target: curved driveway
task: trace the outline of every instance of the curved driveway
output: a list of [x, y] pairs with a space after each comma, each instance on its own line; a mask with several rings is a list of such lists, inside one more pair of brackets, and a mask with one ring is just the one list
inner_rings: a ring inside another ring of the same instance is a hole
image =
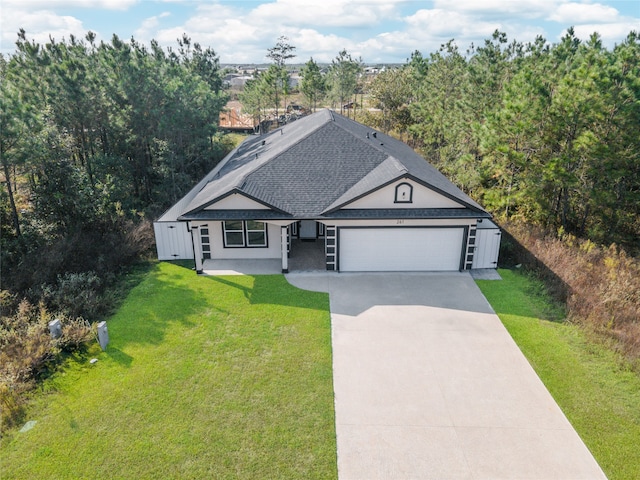
[[468, 273], [382, 274], [303, 274], [286, 275], [291, 284], [304, 289], [329, 292], [332, 323], [333, 364], [339, 480], [407, 479], [537, 479], [541, 480], [602, 479], [606, 477], [509, 335]]

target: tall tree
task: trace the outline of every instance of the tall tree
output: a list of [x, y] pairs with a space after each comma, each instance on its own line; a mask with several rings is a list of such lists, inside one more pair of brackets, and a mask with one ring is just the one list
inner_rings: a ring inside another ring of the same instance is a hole
[[[425, 66], [420, 57], [414, 55], [414, 65], [420, 65], [413, 70], [419, 82], [416, 86], [417, 98], [410, 106], [411, 117], [415, 123], [410, 129], [419, 138], [422, 144], [421, 149], [426, 158], [436, 165], [460, 185], [465, 183], [469, 184], [469, 180], [461, 181], [463, 176], [473, 172], [473, 157], [468, 156], [473, 144], [472, 115], [467, 95], [470, 90], [467, 61], [460, 53], [457, 46], [452, 40], [442, 45], [438, 52], [432, 53]], [[462, 173], [461, 178], [455, 177]]]
[[[80, 174], [69, 175], [78, 181], [77, 191], [91, 191], [91, 197], [101, 197], [113, 206], [101, 212], [144, 210], [156, 204], [166, 204], [184, 192], [194, 180], [202, 176], [221, 155], [215, 135], [219, 112], [226, 99], [222, 91], [217, 58], [212, 50], [202, 48], [185, 37], [180, 39], [178, 52], [164, 51], [152, 40], [150, 49], [136, 41], [123, 42], [115, 35], [110, 43], [95, 44], [95, 35], [89, 33], [84, 41], [71, 36], [68, 41], [57, 42], [52, 39], [44, 45], [28, 40], [23, 30], [18, 37], [16, 53], [2, 63], [1, 103], [3, 176], [11, 186], [6, 197], [15, 231], [20, 232], [20, 220], [15, 198], [15, 176], [29, 181], [30, 192], [25, 192], [24, 198], [44, 198], [58, 184], [52, 180], [63, 170], [60, 162], [66, 162], [74, 172], [80, 168]], [[28, 206], [33, 220], [41, 214], [46, 221], [66, 228], [73, 223], [63, 219], [64, 209], [46, 209], [46, 201]], [[61, 221], [54, 221], [54, 215], [60, 215]]]
[[315, 111], [317, 107], [317, 103], [322, 99], [326, 91], [326, 82], [317, 63], [311, 58], [304, 66], [301, 71], [302, 81], [301, 86], [301, 90], [307, 101], [309, 109]]
[[[344, 114], [344, 110], [352, 100], [358, 86], [358, 80], [363, 71], [363, 63], [361, 58], [354, 59], [344, 48], [332, 61], [328, 74], [329, 94], [332, 100], [339, 103], [341, 114]], [[355, 104], [355, 98], [353, 103]]]
[[282, 68], [286, 66], [286, 61], [296, 57], [297, 56], [293, 53], [296, 49], [296, 47], [290, 44], [288, 37], [284, 36], [280, 36], [277, 41], [276, 45], [268, 49], [267, 57], [271, 59], [275, 65]]
[[280, 97], [284, 98], [284, 108], [287, 109], [287, 102], [286, 97], [289, 92], [289, 88], [290, 76], [286, 66], [286, 61], [295, 57], [294, 50], [297, 48], [289, 43], [289, 39], [285, 36], [280, 36], [275, 46], [268, 49], [267, 58], [271, 59], [273, 63], [262, 78], [265, 83], [265, 91], [272, 93], [273, 103], [275, 107], [275, 113], [276, 121], [279, 117], [279, 113]]
[[239, 98], [242, 104], [242, 111], [251, 115], [258, 120], [258, 125], [262, 126], [263, 119], [266, 117], [268, 108], [267, 99], [263, 93], [263, 85], [260, 73], [256, 71], [253, 78], [246, 82], [242, 91], [239, 95]]
[[411, 72], [409, 68], [405, 66], [404, 68], [395, 68], [387, 69], [377, 75], [371, 83], [368, 88], [369, 93], [375, 102], [375, 106], [381, 110], [383, 118], [382, 127], [383, 131], [387, 133], [392, 130], [396, 130], [400, 133], [404, 132], [411, 123], [411, 116], [408, 109], [410, 104], [414, 97], [411, 81]]

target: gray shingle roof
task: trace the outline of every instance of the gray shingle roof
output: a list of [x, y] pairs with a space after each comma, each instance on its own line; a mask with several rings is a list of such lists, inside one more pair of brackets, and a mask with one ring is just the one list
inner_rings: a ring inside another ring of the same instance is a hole
[[[200, 187], [199, 191], [190, 193], [188, 202], [183, 200], [179, 218], [184, 219], [212, 219], [218, 215], [201, 210], [231, 192], [242, 193], [264, 204], [272, 206], [280, 218], [326, 218], [342, 216], [335, 209], [398, 178], [411, 177], [460, 203], [479, 216], [489, 216], [483, 209], [404, 143], [379, 132], [375, 132], [370, 128], [325, 109], [284, 126], [266, 135], [250, 137], [225, 159]], [[363, 213], [363, 218], [371, 217]]]
[[202, 221], [217, 220], [296, 220], [291, 215], [285, 214], [270, 210], [257, 209], [255, 210], [201, 210], [193, 213], [189, 213], [182, 216], [182, 220], [200, 220]]

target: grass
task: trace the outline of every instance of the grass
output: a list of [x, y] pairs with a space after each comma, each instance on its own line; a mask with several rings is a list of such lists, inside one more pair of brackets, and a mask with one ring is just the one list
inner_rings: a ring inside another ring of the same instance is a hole
[[[31, 403], [29, 419], [38, 421], [34, 428], [26, 433], [11, 432], [2, 439], [0, 469], [2, 479], [209, 478], [337, 478], [331, 359], [330, 315], [327, 295], [302, 291], [290, 286], [283, 276], [198, 277], [190, 270], [168, 263], [160, 263], [131, 291], [116, 314], [107, 321], [111, 342], [104, 353], [94, 345], [87, 355], [69, 359], [62, 372], [47, 381]], [[99, 360], [93, 366], [88, 362], [93, 356]]]
[[503, 281], [477, 281], [480, 288], [514, 339], [576, 430], [610, 479], [640, 479], [640, 378], [634, 373], [610, 350], [589, 339], [584, 330], [577, 326], [562, 321], [564, 314], [561, 307], [553, 304], [543, 292], [540, 283], [516, 271], [500, 270]]
[[[4, 479], [253, 478], [326, 479], [337, 478], [331, 362], [331, 346], [328, 295], [297, 290], [281, 276], [197, 277], [192, 271], [175, 264], [163, 263], [156, 265], [132, 290], [108, 324], [111, 340], [106, 352], [93, 345], [87, 355], [70, 358], [62, 371], [46, 381], [31, 403], [28, 419], [38, 421], [33, 429], [22, 434], [14, 430], [5, 436], [0, 447], [0, 477]], [[590, 340], [580, 327], [563, 322], [564, 311], [547, 298], [540, 283], [516, 271], [500, 270], [504, 281], [477, 281], [485, 296], [610, 479], [640, 479], [640, 378], [625, 367], [615, 354]], [[88, 362], [93, 356], [99, 360], [94, 366]]]

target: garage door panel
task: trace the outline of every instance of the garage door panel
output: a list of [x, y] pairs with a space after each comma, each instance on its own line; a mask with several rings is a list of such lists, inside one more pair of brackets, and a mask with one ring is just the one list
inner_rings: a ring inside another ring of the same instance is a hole
[[354, 229], [344, 228], [340, 229], [339, 248], [339, 270], [344, 271], [453, 271], [459, 269], [464, 235], [464, 228], [374, 228]]

